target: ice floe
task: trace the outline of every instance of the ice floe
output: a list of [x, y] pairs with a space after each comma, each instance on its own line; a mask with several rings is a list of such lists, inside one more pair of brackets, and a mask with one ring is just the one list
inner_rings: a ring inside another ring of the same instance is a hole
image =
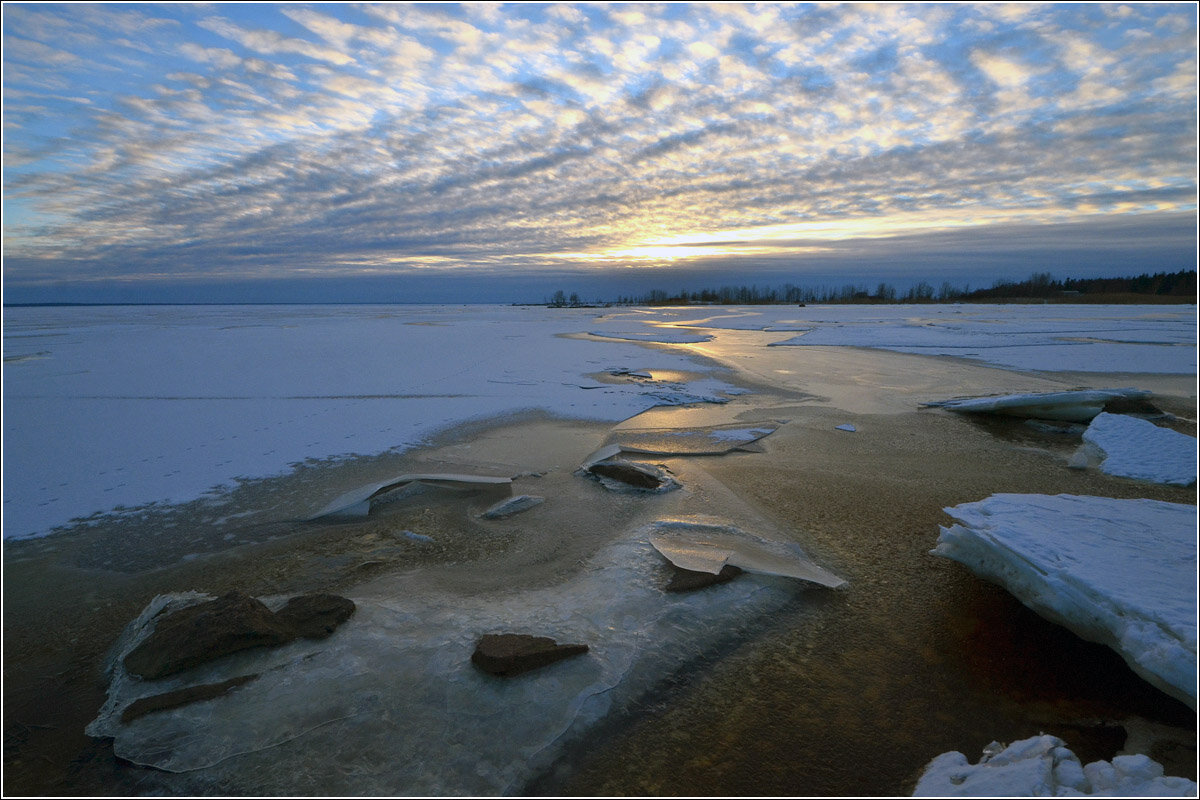
[[1103, 643], [1117, 651], [1132, 669], [1156, 687], [1195, 708], [1197, 671], [1197, 588], [1196, 507], [1147, 499], [1122, 499], [1071, 495], [997, 494], [981, 501], [945, 509], [958, 523], [942, 529], [933, 554], [959, 561], [978, 575], [1005, 587], [1025, 605], [1088, 640]]
[[703, 572], [717, 575], [727, 566], [734, 566], [746, 572], [795, 578], [834, 588], [845, 585], [846, 581], [817, 565], [794, 543], [768, 540], [751, 534], [731, 524], [698, 519], [658, 520], [650, 525], [646, 536], [655, 549], [677, 567], [694, 572]]
[[[171, 794], [368, 795], [491, 795], [520, 793], [527, 781], [554, 762], [572, 742], [601, 719], [635, 701], [675, 669], [739, 633], [740, 627], [790, 602], [805, 583], [753, 574], [694, 593], [664, 593], [660, 559], [645, 539], [632, 531], [599, 552], [563, 584], [531, 590], [463, 594], [432, 590], [407, 573], [352, 596], [358, 611], [326, 640], [300, 640], [272, 649], [247, 650], [157, 681], [138, 681], [124, 671], [121, 658], [144, 637], [148, 620], [168, 605], [198, 602], [204, 595], [159, 596], [129, 628], [114, 650], [108, 700], [87, 733], [114, 739], [114, 753], [128, 761], [186, 775], [161, 776]], [[470, 658], [481, 636], [499, 630], [588, 644], [589, 652], [513, 678], [494, 678], [473, 666]], [[122, 710], [141, 697], [256, 673], [261, 677], [216, 698], [121, 721]]]
[[1084, 444], [1095, 448], [1101, 460], [1099, 468], [1107, 474], [1158, 483], [1187, 486], [1197, 480], [1197, 440], [1193, 437], [1156, 425], [1146, 420], [1126, 415], [1102, 413], [1094, 418], [1083, 434]]
[[1007, 395], [953, 399], [923, 403], [922, 407], [937, 407], [960, 413], [983, 413], [1072, 422], [1087, 422], [1102, 412], [1106, 405], [1118, 401], [1144, 400], [1150, 396], [1150, 392], [1133, 388], [1075, 390], [1059, 392], [1011, 394]]
[[1162, 766], [1145, 755], [1118, 755], [1110, 762], [1102, 760], [1083, 765], [1062, 739], [1044, 734], [1015, 742], [1007, 746], [994, 742], [985, 747], [979, 763], [971, 764], [965, 755], [956, 751], [940, 754], [927, 765], [912, 795], [919, 797], [970, 796], [1009, 797], [1058, 796], [1125, 796], [1196, 797], [1198, 784], [1186, 778], [1164, 776]]

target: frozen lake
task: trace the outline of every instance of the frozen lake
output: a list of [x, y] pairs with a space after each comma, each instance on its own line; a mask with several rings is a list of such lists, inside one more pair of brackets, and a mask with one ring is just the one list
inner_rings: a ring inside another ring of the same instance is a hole
[[[971, 305], [897, 306], [558, 309], [496, 306], [196, 306], [8, 308], [4, 320], [4, 537], [39, 536], [76, 519], [158, 503], [178, 503], [228, 488], [239, 479], [281, 474], [303, 461], [402, 451], [462, 422], [537, 408], [564, 417], [616, 422], [657, 405], [727, 399], [732, 388], [710, 364], [689, 357], [690, 353], [719, 356], [725, 340], [748, 345], [759, 359], [773, 359], [772, 381], [804, 368], [808, 346], [872, 347], [929, 355], [953, 355], [1016, 370], [1196, 374], [1195, 306]], [[602, 383], [595, 374], [620, 369], [652, 372], [652, 378]], [[733, 362], [751, 360], [731, 347]], [[671, 343], [650, 350], [642, 342]]]
[[[1194, 712], [1133, 674], [1117, 654], [1036, 617], [1003, 589], [930, 552], [946, 509], [1000, 494], [1068, 493], [1192, 504], [1195, 490], [1066, 468], [1081, 435], [1027, 427], [1019, 420], [979, 420], [920, 404], [950, 397], [1129, 386], [1155, 391], [1185, 433], [1195, 434], [1195, 306], [932, 306], [561, 309], [489, 306], [229, 306], [225, 307], [8, 308], [5, 320], [5, 569], [6, 729], [22, 789], [107, 794], [400, 794], [894, 794], [940, 751], [978, 752], [990, 741], [1053, 732], [1085, 760], [1114, 757], [1113, 730], [1184, 740]], [[200, 668], [206, 683], [250, 672], [264, 676], [221, 700], [118, 723], [129, 699], [195, 683], [198, 672], [146, 684], [118, 677], [107, 700], [94, 675], [122, 628], [159, 595], [237, 590], [279, 601], [301, 591], [335, 591], [353, 599], [359, 610], [331, 639], [253, 651]], [[665, 560], [654, 536], [675, 529], [765, 546], [760, 553], [803, 555], [845, 587], [752, 573], [697, 592], [664, 592]], [[589, 654], [507, 684], [480, 675], [469, 659], [479, 635], [507, 630], [590, 644]], [[616, 442], [676, 478], [679, 489], [651, 494], [612, 492], [575, 469]], [[309, 521], [341, 495], [423, 474], [476, 475], [476, 485], [410, 487], [356, 519]], [[545, 500], [510, 519], [484, 520], [483, 511], [511, 493]], [[185, 773], [129, 768], [116, 757]], [[1174, 775], [1188, 757], [1166, 750]]]

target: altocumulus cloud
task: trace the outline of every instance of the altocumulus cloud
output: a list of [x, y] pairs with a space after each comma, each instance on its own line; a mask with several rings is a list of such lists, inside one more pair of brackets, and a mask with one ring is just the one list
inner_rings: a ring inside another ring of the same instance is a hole
[[924, 280], [923, 268], [966, 277], [1053, 267], [1062, 272], [1184, 267], [1194, 260], [1196, 197], [1196, 13], [1191, 4], [810, 6], [805, 4], [639, 5], [49, 5], [4, 4], [5, 288], [7, 299], [56, 299], [56, 292], [126, 287], [237, 285], [292, 287], [311, 279], [333, 298], [355, 282], [416, 275], [432, 300], [437, 277], [468, 276], [482, 284], [533, 286], [543, 277], [634, 275], [803, 278], [806, 271], [855, 279], [855, 267]]

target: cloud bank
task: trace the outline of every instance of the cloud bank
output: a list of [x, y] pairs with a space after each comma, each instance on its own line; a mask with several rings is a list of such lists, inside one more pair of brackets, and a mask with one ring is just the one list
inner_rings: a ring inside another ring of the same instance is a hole
[[[328, 287], [394, 280], [435, 287], [439, 278], [532, 285], [549, 276], [613, 282], [622, 275], [704, 275], [707, 282], [820, 271], [852, 281], [863, 260], [918, 281], [931, 266], [966, 276], [1059, 267], [1060, 274], [1084, 274], [1104, 252], [1171, 270], [1194, 265], [1196, 193], [1196, 13], [1192, 5], [678, 5], [4, 5], [5, 297], [72, 291], [234, 285]], [[1106, 249], [1078, 231], [1103, 233]]]

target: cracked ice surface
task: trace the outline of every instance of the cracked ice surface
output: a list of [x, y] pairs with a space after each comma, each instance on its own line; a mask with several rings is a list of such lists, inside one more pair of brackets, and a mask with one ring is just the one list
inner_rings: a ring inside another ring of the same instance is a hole
[[994, 742], [985, 749], [983, 756], [977, 764], [970, 764], [966, 756], [956, 751], [941, 754], [928, 764], [912, 795], [919, 797], [970, 796], [1011, 797], [1044, 796], [1165, 796], [1196, 797], [1197, 783], [1182, 777], [1164, 777], [1161, 765], [1144, 755], [1119, 755], [1110, 762], [1102, 760], [1083, 765], [1062, 739], [1049, 735], [1041, 735], [1012, 743], [1007, 748]]
[[[750, 575], [697, 592], [676, 596], [662, 592], [661, 558], [635, 533], [601, 551], [575, 576], [559, 586], [524, 592], [475, 596], [415, 591], [408, 574], [355, 599], [358, 611], [326, 641], [299, 641], [277, 649], [245, 651], [175, 677], [149, 683], [131, 679], [119, 662], [141, 637], [127, 635], [117, 649], [109, 700], [87, 731], [93, 736], [115, 736], [114, 750], [122, 759], [189, 774], [168, 778], [169, 791], [265, 794], [408, 794], [425, 795], [514, 793], [562, 753], [567, 744], [606, 715], [636, 699], [667, 674], [738, 634], [739, 625], [788, 602], [800, 590], [797, 581]], [[469, 658], [480, 635], [498, 632], [526, 633], [590, 645], [588, 653], [512, 679], [495, 678], [472, 667]], [[256, 672], [263, 675], [224, 697], [142, 717], [127, 724], [119, 723], [120, 711], [137, 697]]]
[[1195, 709], [1197, 668], [1196, 585], [1196, 507], [1146, 499], [1121, 499], [1070, 495], [996, 494], [985, 500], [944, 509], [960, 523], [943, 528], [932, 553], [959, 561], [980, 576], [1004, 586], [1025, 605], [1088, 640], [1106, 644], [1120, 653], [1132, 669], [1152, 684]]
[[1083, 434], [1084, 441], [1098, 448], [1105, 455], [1099, 469], [1108, 474], [1153, 482], [1185, 486], [1195, 482], [1197, 477], [1197, 439], [1132, 416], [1103, 413], [1095, 417]]

